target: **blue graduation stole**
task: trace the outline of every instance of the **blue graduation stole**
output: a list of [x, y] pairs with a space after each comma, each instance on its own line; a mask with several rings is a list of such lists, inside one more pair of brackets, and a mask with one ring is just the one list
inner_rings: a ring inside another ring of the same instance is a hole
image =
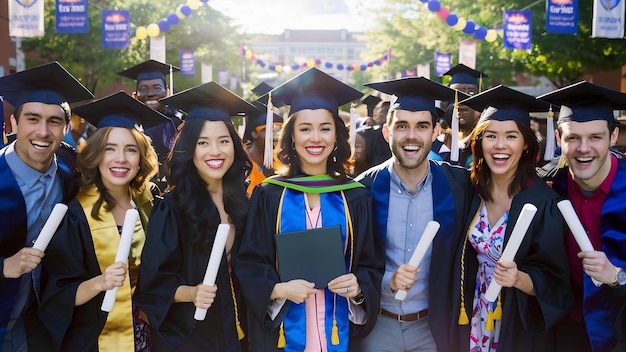
[[[0, 203], [0, 257], [8, 257], [13, 255], [26, 245], [27, 227], [26, 206], [20, 189], [6, 161], [5, 154], [6, 149], [3, 149], [0, 153], [0, 190], [3, 199]], [[17, 298], [16, 296], [20, 283], [21, 278], [14, 279], [0, 279], [5, 282], [0, 288], [0, 335], [3, 335], [8, 323]], [[3, 344], [0, 339], [0, 346]]]
[[[600, 233], [602, 245], [602, 249], [606, 254], [611, 263], [619, 267], [626, 268], [626, 222], [626, 208], [623, 203], [623, 197], [626, 192], [626, 162], [619, 162], [617, 174], [611, 186], [610, 191], [603, 205], [600, 217]], [[584, 271], [584, 290], [583, 311], [589, 338], [594, 352], [610, 351], [618, 344], [613, 333], [613, 327], [616, 317], [609, 307], [606, 290], [611, 288], [603, 287], [596, 287], [589, 276]]]
[[[353, 237], [350, 215], [343, 191], [320, 193], [320, 209], [324, 226], [332, 226], [337, 225], [341, 226], [347, 273], [351, 270], [353, 251]], [[327, 348], [329, 352], [347, 351], [349, 335], [348, 303], [346, 299], [333, 293], [324, 288], [325, 306], [330, 309], [325, 311], [325, 329], [327, 337]], [[282, 195], [278, 211], [277, 232], [289, 232], [307, 229], [306, 221], [307, 217], [305, 199], [305, 193], [285, 187]], [[305, 304], [296, 304], [291, 301], [283, 322], [284, 333], [286, 343], [284, 351], [303, 351], [306, 346]], [[333, 345], [330, 338], [334, 317], [337, 322], [339, 344]]]
[[[626, 192], [626, 162], [618, 160], [618, 168], [616, 176], [611, 186], [608, 196], [603, 205], [600, 217], [600, 235], [603, 246], [602, 250], [606, 253], [608, 259], [615, 265], [622, 268], [626, 268], [626, 259], [624, 255], [626, 251], [626, 224], [623, 220], [626, 216], [626, 209], [623, 204], [623, 196]], [[618, 344], [613, 333], [613, 324], [616, 318], [610, 309], [605, 286], [596, 287], [591, 278], [583, 270], [583, 316], [593, 352], [601, 352], [610, 351]], [[570, 177], [567, 168], [562, 168], [554, 178], [553, 188], [563, 196], [568, 197], [568, 181]], [[607, 248], [606, 243], [611, 243]]]
[[[451, 234], [454, 229], [454, 222], [455, 206], [454, 201], [447, 178], [436, 163], [429, 161], [432, 178], [433, 208], [433, 219], [441, 224], [438, 234]], [[389, 162], [381, 165], [382, 168], [376, 175], [371, 187], [371, 191], [373, 200], [373, 213], [377, 215], [373, 219], [374, 232], [385, 240], [386, 239], [387, 223], [389, 208], [390, 174], [388, 170]], [[434, 238], [438, 243], [441, 239], [450, 241], [452, 236], [443, 236], [439, 235]]]

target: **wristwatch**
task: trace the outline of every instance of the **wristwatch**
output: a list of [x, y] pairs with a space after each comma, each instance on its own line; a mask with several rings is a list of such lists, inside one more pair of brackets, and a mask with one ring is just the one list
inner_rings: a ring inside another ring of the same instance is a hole
[[626, 272], [625, 270], [621, 268], [617, 268], [616, 274], [616, 278], [614, 283], [609, 286], [614, 287], [626, 286]]
[[350, 299], [351, 303], [352, 303], [355, 305], [361, 305], [364, 301], [364, 296], [361, 290], [360, 289], [358, 293], [355, 297], [351, 298]]

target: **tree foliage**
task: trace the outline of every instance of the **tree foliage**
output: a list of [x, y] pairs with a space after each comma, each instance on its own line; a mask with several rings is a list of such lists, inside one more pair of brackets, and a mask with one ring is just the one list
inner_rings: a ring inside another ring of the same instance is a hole
[[[579, 2], [579, 18], [578, 35], [545, 33], [545, 1], [532, 2], [517, 0], [440, 0], [441, 5], [448, 7], [460, 17], [473, 20], [477, 24], [490, 28], [501, 29], [503, 10], [533, 10], [532, 45], [531, 51], [504, 49], [501, 36], [493, 43], [479, 39], [477, 47], [477, 69], [489, 75], [492, 84], [511, 84], [514, 74], [518, 72], [527, 72], [537, 76], [546, 76], [558, 87], [577, 82], [583, 75], [600, 70], [608, 70], [618, 68], [626, 64], [626, 41], [597, 38], [590, 38], [591, 32], [592, 2]], [[377, 27], [366, 33], [368, 48], [368, 56], [374, 57], [389, 47], [393, 48], [393, 57], [390, 67], [383, 67], [372, 70], [372, 76], [384, 76], [387, 69], [392, 76], [397, 72], [414, 67], [420, 63], [432, 62], [435, 51], [452, 53], [453, 64], [457, 64], [459, 42], [461, 38], [470, 39], [474, 38], [450, 27], [434, 13], [429, 11], [426, 3], [419, 1], [397, 0], [387, 0], [377, 16]]]
[[[24, 51], [35, 51], [44, 62], [57, 60], [82, 81], [85, 86], [95, 92], [121, 79], [115, 74], [124, 69], [149, 59], [149, 38], [141, 40], [131, 37], [129, 49], [102, 49], [101, 18], [103, 9], [129, 10], [132, 29], [154, 23], [176, 10], [172, 1], [131, 0], [89, 0], [89, 32], [85, 34], [55, 34], [55, 0], [45, 0], [45, 36], [38, 38], [23, 39], [22, 46]], [[166, 59], [168, 63], [179, 66], [179, 49], [195, 50], [196, 62], [196, 75], [192, 77], [175, 76], [175, 90], [181, 90], [200, 84], [200, 62], [212, 64], [215, 69], [227, 69], [231, 72], [240, 73], [239, 44], [242, 38], [229, 24], [230, 19], [209, 6], [202, 6], [187, 17], [182, 19], [166, 33]], [[42, 62], [27, 62], [28, 67]]]

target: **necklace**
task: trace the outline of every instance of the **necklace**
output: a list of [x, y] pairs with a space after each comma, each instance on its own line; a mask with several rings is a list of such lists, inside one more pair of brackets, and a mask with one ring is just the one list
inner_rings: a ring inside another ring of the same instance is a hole
[[313, 224], [310, 214], [311, 211], [307, 209], [306, 212], [306, 216], [311, 229], [313, 229], [318, 228], [321, 217], [321, 206], [317, 214], [317, 217], [315, 223], [316, 224]]

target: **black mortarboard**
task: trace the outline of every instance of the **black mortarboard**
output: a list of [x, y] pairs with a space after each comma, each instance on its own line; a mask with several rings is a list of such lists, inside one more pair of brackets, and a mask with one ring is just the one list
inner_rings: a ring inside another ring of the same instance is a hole
[[220, 121], [231, 122], [231, 116], [235, 116], [241, 113], [247, 113], [254, 110], [254, 106], [214, 81], [213, 81], [188, 89], [166, 98], [159, 100], [163, 103], [177, 108], [187, 112], [185, 120], [196, 119], [200, 119], [212, 121]]
[[423, 77], [409, 77], [389, 81], [377, 82], [363, 84], [366, 86], [388, 94], [393, 94], [395, 97], [391, 104], [399, 104], [399, 109], [410, 111], [429, 111], [437, 117], [437, 111], [435, 105], [435, 100], [449, 100], [454, 98], [455, 94], [455, 90], [447, 87]]
[[160, 79], [167, 85], [166, 77], [170, 72], [170, 66], [173, 72], [177, 72], [181, 70], [177, 67], [154, 60], [148, 60], [125, 70], [117, 73], [118, 75], [132, 79], [138, 81]]
[[290, 105], [290, 114], [306, 109], [325, 109], [335, 114], [338, 114], [338, 107], [358, 99], [362, 96], [361, 92], [314, 67], [313, 67], [298, 75], [271, 91], [272, 103], [276, 106], [275, 101]]
[[470, 84], [474, 85], [479, 86], [478, 79], [489, 77], [481, 72], [471, 68], [463, 64], [458, 64], [444, 74], [451, 76], [451, 80], [449, 83], [449, 85], [457, 83], [464, 84]]
[[382, 99], [376, 96], [369, 94], [364, 96], [361, 100], [361, 102], [367, 106], [367, 116], [372, 117], [373, 117], [373, 111], [375, 107]]
[[558, 118], [558, 123], [569, 121], [582, 122], [587, 122], [597, 120], [605, 120], [611, 122], [615, 122], [615, 119], [613, 111], [626, 109], [626, 94], [621, 92], [584, 81], [579, 82], [540, 96], [541, 99], [561, 106]]
[[[259, 126], [266, 126], [267, 110], [267, 106], [259, 101], [252, 102], [256, 110], [250, 113], [246, 123], [246, 127], [243, 140], [251, 140], [251, 132]], [[283, 123], [283, 118], [274, 112], [273, 117], [273, 123]]]
[[164, 115], [133, 98], [123, 91], [120, 91], [113, 94], [86, 104], [74, 108], [74, 113], [99, 128], [106, 127], [119, 127], [132, 129], [141, 126], [146, 129], [166, 122], [170, 120]]
[[17, 109], [26, 102], [39, 102], [47, 104], [51, 104], [60, 105], [64, 103], [71, 103], [83, 100], [88, 100], [93, 98], [93, 94], [86, 88], [59, 63], [55, 61], [19, 72], [5, 76], [0, 78], [0, 94], [7, 101]]
[[518, 121], [527, 125], [530, 125], [530, 112], [547, 112], [551, 104], [529, 95], [505, 86], [500, 85], [473, 96], [460, 102], [460, 104], [466, 105], [477, 111], [482, 111], [479, 123], [486, 120], [507, 121]]
[[262, 82], [260, 83], [252, 89], [252, 92], [258, 97], [260, 97], [266, 94], [271, 91], [274, 87], [273, 87], [268, 84], [264, 82]]

